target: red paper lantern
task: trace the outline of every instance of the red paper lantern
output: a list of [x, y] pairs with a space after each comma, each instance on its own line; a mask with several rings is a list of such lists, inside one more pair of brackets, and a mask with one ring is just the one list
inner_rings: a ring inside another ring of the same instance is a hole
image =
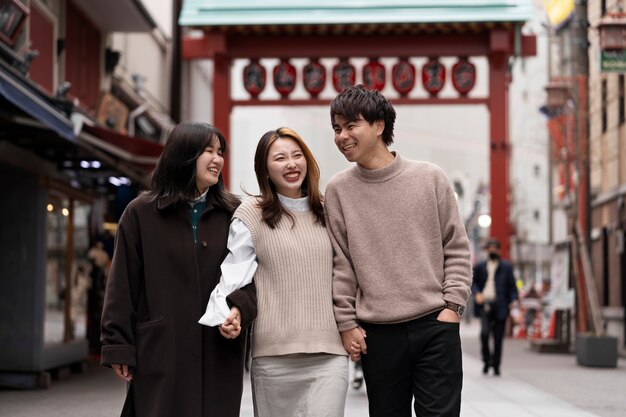
[[466, 57], [461, 57], [458, 62], [453, 65], [452, 70], [452, 82], [454, 87], [462, 96], [466, 96], [471, 91], [475, 85], [476, 79], [476, 68], [474, 64], [470, 63]]
[[325, 86], [326, 80], [326, 70], [324, 66], [319, 63], [317, 59], [311, 59], [309, 63], [303, 68], [303, 81], [304, 87], [309, 94], [314, 98], [318, 96]]
[[416, 80], [416, 68], [406, 58], [402, 58], [398, 63], [393, 66], [392, 71], [392, 83], [395, 90], [402, 96], [406, 96], [414, 88]]
[[260, 93], [264, 90], [266, 83], [266, 69], [257, 61], [259, 60], [253, 59], [243, 70], [243, 83], [246, 90], [253, 98], [257, 98]]
[[337, 92], [341, 92], [345, 89], [355, 84], [355, 76], [356, 74], [355, 67], [349, 63], [349, 62], [346, 58], [342, 58], [333, 68], [333, 85]]
[[432, 96], [436, 96], [443, 88], [445, 84], [445, 68], [437, 58], [432, 58], [422, 67], [422, 82], [425, 89]]
[[274, 67], [273, 72], [274, 85], [276, 90], [280, 93], [283, 98], [287, 98], [290, 93], [294, 90], [296, 83], [296, 70], [294, 66], [289, 63], [287, 59], [283, 59], [278, 65]]
[[370, 89], [381, 90], [384, 88], [386, 79], [385, 68], [376, 58], [370, 60], [370, 62], [363, 66], [362, 72], [363, 82], [364, 86]]

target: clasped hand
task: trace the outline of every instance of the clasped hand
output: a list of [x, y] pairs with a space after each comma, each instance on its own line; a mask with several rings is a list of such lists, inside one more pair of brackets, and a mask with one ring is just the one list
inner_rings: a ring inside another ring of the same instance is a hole
[[346, 351], [350, 356], [351, 360], [355, 362], [361, 359], [361, 354], [367, 354], [367, 345], [365, 340], [366, 336], [366, 331], [360, 326], [353, 329], [341, 332], [343, 346]]
[[222, 336], [228, 339], [234, 339], [240, 335], [241, 331], [241, 317], [239, 309], [236, 307], [232, 307], [229, 315], [226, 319], [223, 324], [219, 326], [219, 330]]

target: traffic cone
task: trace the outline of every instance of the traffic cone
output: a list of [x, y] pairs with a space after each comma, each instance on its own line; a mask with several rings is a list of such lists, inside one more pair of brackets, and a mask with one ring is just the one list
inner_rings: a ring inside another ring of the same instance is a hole
[[556, 337], [556, 327], [557, 317], [556, 312], [554, 309], [551, 314], [550, 320], [549, 327], [546, 338], [549, 339], [555, 339]]
[[527, 331], [525, 323], [525, 308], [521, 307], [520, 308], [520, 316], [517, 334], [514, 336], [518, 339], [526, 339], [528, 335], [527, 336]]

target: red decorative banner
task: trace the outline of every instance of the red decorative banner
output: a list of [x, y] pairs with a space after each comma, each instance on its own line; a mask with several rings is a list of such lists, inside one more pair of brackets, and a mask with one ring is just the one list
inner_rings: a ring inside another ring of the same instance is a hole
[[432, 58], [422, 67], [422, 82], [425, 89], [432, 96], [436, 96], [443, 88], [445, 84], [445, 67], [438, 60], [438, 58]]
[[476, 68], [474, 64], [470, 63], [466, 57], [460, 57], [458, 62], [453, 65], [452, 70], [452, 82], [454, 87], [462, 96], [466, 96], [471, 91], [475, 85], [476, 79]]
[[250, 62], [243, 70], [243, 83], [246, 90], [253, 98], [257, 98], [260, 93], [264, 90], [266, 83], [266, 69], [255, 59]]
[[309, 63], [303, 68], [303, 81], [304, 87], [307, 91], [313, 98], [317, 97], [324, 88], [326, 83], [326, 70], [324, 66], [319, 63], [317, 59], [311, 59]]
[[282, 59], [278, 65], [274, 67], [273, 72], [274, 85], [276, 90], [280, 93], [283, 98], [287, 98], [290, 93], [294, 90], [296, 83], [296, 70], [294, 66], [286, 59]]
[[381, 90], [384, 88], [386, 79], [385, 67], [374, 57], [370, 62], [363, 66], [362, 73], [364, 86], [370, 89]]
[[392, 84], [396, 91], [402, 96], [406, 96], [414, 88], [416, 81], [416, 68], [409, 62], [407, 58], [401, 58], [399, 62], [392, 67]]
[[355, 85], [355, 78], [356, 74], [355, 67], [349, 63], [349, 62], [346, 58], [342, 58], [333, 68], [333, 85], [337, 92], [340, 92], [349, 87]]

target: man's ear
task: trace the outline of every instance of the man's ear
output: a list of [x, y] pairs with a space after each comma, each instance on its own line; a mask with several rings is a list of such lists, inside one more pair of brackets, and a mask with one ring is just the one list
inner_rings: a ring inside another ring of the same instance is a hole
[[385, 123], [383, 119], [375, 121], [375, 125], [377, 129], [377, 134], [378, 136], [382, 136], [385, 127]]

